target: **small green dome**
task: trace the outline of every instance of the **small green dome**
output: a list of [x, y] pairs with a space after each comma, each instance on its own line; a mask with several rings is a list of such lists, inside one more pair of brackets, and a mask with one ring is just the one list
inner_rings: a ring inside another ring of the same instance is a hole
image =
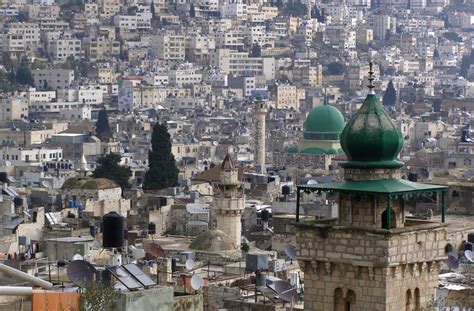
[[308, 115], [306, 119], [305, 128], [305, 132], [322, 133], [341, 133], [344, 128], [345, 124], [344, 118], [342, 114], [336, 107], [326, 104], [324, 104], [313, 109]]
[[346, 125], [342, 133], [340, 141], [343, 149], [349, 161], [340, 165], [344, 168], [357, 168], [361, 169], [376, 168], [398, 168], [403, 166], [403, 162], [397, 161], [397, 157], [403, 145], [403, 138], [399, 129], [395, 126], [390, 117], [381, 105], [377, 96], [369, 93], [366, 98], [362, 106]]
[[297, 146], [289, 146], [288, 149], [288, 153], [298, 153], [299, 151]]

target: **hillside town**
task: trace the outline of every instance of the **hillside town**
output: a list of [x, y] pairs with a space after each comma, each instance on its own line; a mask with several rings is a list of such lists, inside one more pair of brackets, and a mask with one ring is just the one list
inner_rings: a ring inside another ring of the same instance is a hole
[[474, 310], [474, 130], [474, 0], [269, 0], [9, 0], [0, 2], [0, 310], [55, 310], [270, 311], [372, 311]]

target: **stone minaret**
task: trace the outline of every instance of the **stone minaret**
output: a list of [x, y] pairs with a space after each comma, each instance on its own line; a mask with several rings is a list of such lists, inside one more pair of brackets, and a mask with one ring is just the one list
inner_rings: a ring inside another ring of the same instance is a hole
[[220, 178], [220, 182], [216, 185], [217, 189], [216, 189], [213, 201], [213, 207], [217, 229], [226, 233], [233, 240], [236, 249], [240, 249], [241, 229], [241, 215], [245, 207], [245, 202], [242, 184], [239, 182], [238, 175], [238, 168], [235, 167], [228, 153], [221, 165]]
[[[369, 78], [369, 92], [362, 106], [347, 124], [341, 135], [341, 145], [349, 161], [340, 164], [344, 170], [344, 182], [298, 186], [297, 195], [298, 206], [301, 191], [338, 193], [338, 216], [333, 219], [316, 220], [296, 223], [297, 258], [304, 273], [305, 296], [304, 309], [314, 311], [333, 310], [337, 311], [354, 310], [376, 311], [425, 310], [432, 302], [437, 287], [440, 264], [446, 257], [447, 231], [444, 222], [444, 195], [445, 187], [418, 183], [401, 179], [400, 169], [404, 164], [396, 159], [403, 145], [402, 135], [382, 106], [374, 91], [372, 69]], [[406, 200], [423, 193], [436, 193], [440, 196], [442, 220], [430, 221], [405, 218], [409, 208]]]
[[262, 96], [255, 96], [254, 111], [253, 109], [254, 114], [256, 133], [256, 143], [255, 141], [256, 149], [256, 153], [255, 164], [257, 169], [261, 172], [265, 172], [265, 160], [266, 152], [265, 148], [266, 138], [266, 131], [265, 118], [268, 108], [266, 103]]

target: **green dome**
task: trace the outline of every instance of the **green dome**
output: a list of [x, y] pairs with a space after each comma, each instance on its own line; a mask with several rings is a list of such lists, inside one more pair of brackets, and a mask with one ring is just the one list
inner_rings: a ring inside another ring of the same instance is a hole
[[288, 149], [288, 153], [298, 153], [299, 151], [297, 146], [289, 146]]
[[322, 133], [341, 133], [344, 128], [345, 124], [344, 118], [342, 114], [336, 107], [326, 104], [324, 104], [313, 109], [308, 115], [306, 119], [305, 128], [305, 132]]
[[394, 124], [390, 117], [381, 105], [377, 96], [369, 93], [366, 98], [362, 106], [346, 125], [342, 133], [340, 141], [343, 149], [349, 161], [340, 165], [345, 168], [357, 168], [361, 169], [376, 168], [398, 168], [403, 166], [403, 162], [397, 161], [397, 157], [403, 145], [403, 139], [400, 131]]

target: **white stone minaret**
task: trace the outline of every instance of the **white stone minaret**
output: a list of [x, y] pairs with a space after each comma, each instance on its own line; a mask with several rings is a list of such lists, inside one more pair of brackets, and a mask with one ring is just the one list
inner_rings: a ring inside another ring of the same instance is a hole
[[242, 184], [238, 178], [238, 168], [235, 167], [229, 155], [227, 154], [221, 165], [220, 177], [220, 181], [217, 185], [216, 193], [213, 200], [213, 206], [217, 229], [226, 233], [234, 243], [236, 249], [240, 249], [241, 229], [241, 215], [245, 207], [245, 201]]
[[89, 170], [88, 167], [87, 161], [84, 155], [83, 153], [79, 162], [79, 170], [78, 170], [80, 175], [83, 176], [87, 176]]
[[265, 148], [266, 138], [266, 130], [265, 117], [268, 110], [267, 104], [262, 96], [255, 96], [254, 111], [253, 109], [254, 114], [256, 133], [256, 150], [255, 165], [258, 171], [265, 172], [265, 160], [266, 152]]

